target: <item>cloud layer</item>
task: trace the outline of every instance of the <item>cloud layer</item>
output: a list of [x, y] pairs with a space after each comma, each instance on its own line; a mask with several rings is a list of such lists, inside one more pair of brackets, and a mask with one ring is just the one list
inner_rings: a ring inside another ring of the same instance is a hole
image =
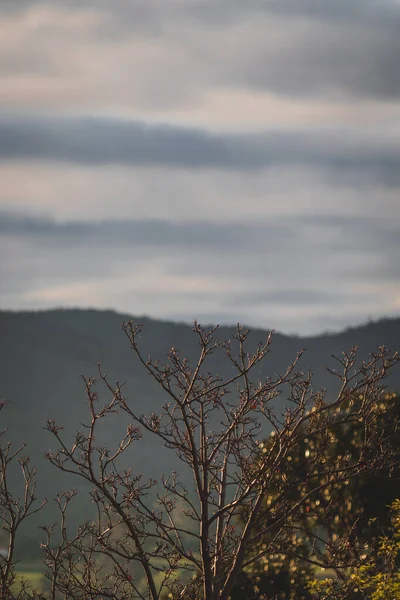
[[138, 314], [149, 313], [165, 318], [192, 320], [196, 316], [204, 321], [229, 322], [238, 318], [252, 325], [276, 326], [282, 329], [305, 333], [343, 324], [349, 319], [360, 322], [385, 305], [385, 314], [394, 314], [400, 305], [390, 304], [400, 274], [397, 259], [400, 243], [396, 228], [387, 221], [317, 217], [313, 218], [287, 217], [254, 224], [225, 223], [215, 224], [196, 221], [177, 224], [162, 220], [146, 220], [57, 223], [50, 219], [2, 213], [0, 223], [0, 242], [2, 255], [10, 258], [1, 264], [1, 280], [9, 282], [2, 294], [3, 302], [15, 302], [22, 307], [73, 305], [113, 307]]
[[400, 188], [399, 53], [400, 3], [396, 0], [248, 0], [151, 0], [54, 0], [3, 0], [0, 4], [0, 210], [0, 306], [8, 308], [34, 308], [61, 305], [104, 306], [166, 318], [228, 322], [237, 321], [306, 333], [357, 323], [371, 317], [394, 314], [400, 311], [399, 252]]
[[19, 159], [70, 162], [81, 164], [114, 164], [139, 166], [158, 166], [182, 169], [250, 170], [267, 168], [274, 165], [302, 165], [334, 171], [337, 175], [360, 172], [367, 177], [372, 174], [388, 181], [397, 179], [400, 169], [400, 138], [392, 132], [371, 130], [354, 131], [337, 128], [293, 131], [281, 130], [248, 134], [242, 133], [220, 133], [185, 127], [106, 118], [60, 116], [56, 117], [22, 117], [4, 116], [0, 121], [0, 159], [7, 160]]

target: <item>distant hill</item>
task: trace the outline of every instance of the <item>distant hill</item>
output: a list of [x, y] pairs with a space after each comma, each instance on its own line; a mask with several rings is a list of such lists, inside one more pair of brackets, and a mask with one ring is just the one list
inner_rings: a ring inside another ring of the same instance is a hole
[[[9, 438], [18, 443], [27, 443], [29, 453], [39, 470], [39, 494], [51, 496], [56, 488], [65, 488], [65, 481], [59, 482], [54, 468], [44, 462], [44, 453], [53, 443], [50, 436], [43, 428], [48, 418], [54, 418], [64, 426], [68, 435], [79, 429], [88, 416], [81, 374], [96, 376], [98, 362], [111, 380], [126, 381], [126, 394], [139, 413], [150, 411], [161, 403], [164, 396], [135, 360], [121, 328], [121, 322], [135, 318], [110, 311], [80, 310], [52, 310], [40, 312], [20, 312], [0, 311], [0, 398], [4, 398], [10, 405], [0, 413], [4, 424], [9, 426]], [[315, 375], [315, 383], [331, 390], [334, 382], [323, 367], [333, 363], [331, 356], [358, 344], [362, 357], [382, 344], [394, 350], [400, 348], [400, 319], [387, 319], [337, 333], [304, 338], [275, 334], [271, 352], [259, 376], [282, 372], [300, 349], [305, 348], [306, 352], [302, 361], [302, 367], [310, 366]], [[173, 345], [194, 362], [198, 346], [190, 325], [159, 321], [141, 317], [138, 321], [144, 325], [143, 344], [144, 351], [162, 359]], [[172, 468], [168, 454], [146, 442], [137, 444], [132, 453], [130, 466], [157, 475]], [[127, 426], [117, 419], [107, 425], [107, 440], [114, 444]], [[388, 387], [400, 391], [400, 369], [396, 369], [388, 380]], [[221, 356], [215, 356], [215, 369], [223, 375], [230, 368]], [[222, 337], [229, 338], [236, 327], [221, 327], [218, 334]], [[267, 331], [251, 330], [254, 343], [266, 337]], [[104, 392], [99, 387], [100, 399]], [[75, 488], [79, 481], [70, 484]]]

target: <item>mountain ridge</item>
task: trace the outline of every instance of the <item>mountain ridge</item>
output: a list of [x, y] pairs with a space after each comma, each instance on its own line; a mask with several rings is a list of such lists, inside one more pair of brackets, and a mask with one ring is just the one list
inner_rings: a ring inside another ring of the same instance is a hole
[[[183, 319], [165, 319], [143, 314], [144, 315], [136, 315], [124, 312], [111, 308], [73, 307], [61, 307], [30, 309], [28, 310], [0, 309], [0, 321], [5, 315], [26, 317], [31, 316], [49, 316], [53, 315], [81, 313], [95, 313], [99, 315], [107, 316], [120, 317], [122, 321], [133, 321], [138, 322], [163, 324], [186, 327], [191, 327], [194, 321], [186, 321]], [[277, 329], [259, 326], [249, 325], [244, 322], [239, 321], [240, 325], [250, 330], [262, 331], [267, 332], [273, 331], [274, 335], [278, 335], [287, 338], [293, 338], [301, 340], [314, 339], [342, 335], [347, 332], [360, 330], [388, 323], [400, 324], [400, 313], [399, 316], [385, 316], [369, 319], [363, 323], [352, 325], [339, 329], [327, 329], [315, 334], [301, 334], [284, 332]], [[226, 329], [235, 328], [237, 323], [225, 324], [220, 324], [213, 322], [201, 322], [202, 327], [205, 329], [217, 327]]]
[[[54, 451], [54, 442], [45, 428], [48, 419], [54, 419], [62, 426], [67, 440], [72, 441], [74, 433], [87, 421], [88, 413], [83, 381], [80, 376], [96, 377], [98, 362], [111, 381], [125, 381], [125, 395], [139, 413], [156, 411], [165, 400], [165, 395], [134, 358], [128, 342], [121, 330], [121, 321], [134, 320], [144, 325], [142, 340], [143, 353], [164, 360], [169, 349], [174, 346], [193, 363], [199, 347], [189, 324], [164, 321], [143, 317], [136, 318], [109, 310], [79, 309], [55, 309], [46, 311], [0, 311], [0, 399], [5, 399], [8, 405], [2, 412], [2, 431], [8, 425], [7, 437], [17, 444], [27, 444], [27, 452], [38, 469], [38, 488], [43, 496], [51, 497], [69, 485], [82, 490], [87, 489], [75, 480], [59, 479], [53, 468], [44, 459], [45, 452], [50, 448]], [[395, 351], [400, 345], [400, 318], [391, 318], [347, 329], [342, 332], [308, 337], [290, 336], [279, 333], [274, 333], [270, 353], [254, 377], [260, 378], [282, 372], [302, 348], [307, 348], [299, 366], [303, 369], [310, 367], [314, 374], [315, 387], [325, 387], [330, 395], [335, 389], [335, 378], [329, 377], [324, 366], [334, 366], [332, 356], [357, 344], [360, 348], [360, 359], [382, 344]], [[170, 453], [144, 439], [136, 444], [124, 467], [132, 466], [147, 475], [158, 476], [175, 468]], [[118, 443], [126, 429], [126, 422], [120, 414], [108, 422], [103, 432], [106, 443], [112, 446]], [[224, 376], [229, 376], [231, 366], [222, 352], [213, 354], [210, 369]], [[248, 351], [252, 350], [260, 339], [266, 338], [267, 330], [252, 328], [249, 336]], [[388, 387], [395, 391], [400, 390], [400, 369], [396, 368], [387, 379]], [[236, 327], [224, 326], [219, 327], [217, 334], [223, 338], [230, 338]], [[104, 402], [109, 392], [99, 383], [100, 403]], [[78, 514], [88, 514], [89, 507], [83, 503]]]

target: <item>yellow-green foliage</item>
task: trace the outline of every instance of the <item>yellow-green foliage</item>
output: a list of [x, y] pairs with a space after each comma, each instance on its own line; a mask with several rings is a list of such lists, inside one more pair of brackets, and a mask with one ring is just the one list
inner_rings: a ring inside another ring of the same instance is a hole
[[22, 589], [27, 590], [31, 590], [42, 591], [44, 586], [45, 580], [43, 572], [38, 570], [23, 570], [19, 571], [15, 571], [15, 579], [13, 584], [11, 587], [11, 591], [15, 594], [19, 593]]
[[400, 573], [397, 563], [400, 552], [400, 498], [391, 505], [392, 517], [392, 531], [390, 536], [380, 538], [376, 561], [368, 558], [365, 563], [358, 568], [348, 573], [348, 577], [345, 583], [329, 578], [311, 581], [310, 591], [318, 595], [319, 600], [339, 600], [351, 597], [358, 592], [370, 600], [400, 600]]

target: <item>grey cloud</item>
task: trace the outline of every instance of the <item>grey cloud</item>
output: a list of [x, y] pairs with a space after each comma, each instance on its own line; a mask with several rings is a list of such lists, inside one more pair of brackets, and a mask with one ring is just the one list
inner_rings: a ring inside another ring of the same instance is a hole
[[[390, 219], [381, 221], [359, 217], [302, 217], [298, 215], [267, 219], [261, 222], [223, 223], [215, 223], [209, 220], [178, 223], [157, 219], [58, 222], [50, 218], [39, 215], [28, 215], [7, 211], [0, 211], [0, 236], [38, 241], [43, 245], [54, 244], [61, 246], [75, 245], [77, 242], [83, 245], [121, 246], [188, 249], [195, 252], [202, 251], [226, 250], [242, 256], [260, 249], [266, 254], [270, 252], [286, 250], [283, 255], [294, 250], [297, 246], [306, 255], [312, 254], [317, 246], [324, 246], [332, 251], [337, 243], [340, 252], [349, 252], [356, 247], [362, 250], [370, 249], [375, 252], [400, 246], [396, 223], [392, 223]], [[313, 232], [320, 232], [320, 236], [313, 239]]]
[[356, 248], [364, 252], [392, 252], [396, 248], [400, 249], [400, 237], [398, 233], [398, 220], [390, 215], [364, 217], [358, 214], [353, 216], [323, 215], [283, 215], [256, 220], [246, 220], [231, 222], [214, 222], [211, 215], [201, 220], [187, 220], [179, 223], [161, 219], [88, 220], [80, 221], [76, 220], [61, 222], [39, 214], [28, 214], [7, 210], [0, 210], [0, 236], [37, 240], [45, 244], [75, 244], [78, 239], [83, 244], [100, 244], [106, 246], [168, 247], [213, 250], [217, 248], [244, 254], [261, 248], [266, 254], [275, 249], [280, 251], [284, 249], [291, 251], [298, 247], [303, 255], [312, 254], [317, 246], [325, 246], [327, 251], [336, 249], [343, 253], [349, 253]]
[[[226, 87], [265, 90], [279, 94], [305, 98], [322, 97], [327, 99], [349, 97], [384, 99], [398, 99], [400, 92], [400, 72], [397, 58], [400, 53], [400, 4], [394, 0], [287, 0], [236, 2], [232, 0], [185, 2], [159, 0], [155, 3], [120, 0], [87, 0], [83, 2], [61, 0], [52, 4], [75, 12], [92, 8], [103, 15], [103, 21], [86, 33], [88, 53], [95, 40], [119, 45], [123, 36], [130, 40], [136, 35], [152, 39], [165, 47], [165, 58], [178, 49], [181, 56], [187, 56], [192, 68], [177, 66], [175, 76], [175, 96], [180, 89], [184, 101], [193, 89], [198, 96], [199, 89]], [[52, 65], [42, 53], [38, 58], [25, 52], [22, 57], [10, 57], [6, 72], [24, 63], [41, 70], [46, 62], [51, 73]], [[15, 12], [45, 4], [34, 0], [2, 1], [0, 10]], [[148, 78], [148, 103], [152, 104], [151, 95], [160, 96], [160, 87], [164, 87], [166, 96], [170, 82], [167, 76], [164, 83], [154, 82], [152, 73], [143, 73], [144, 79]], [[54, 48], [54, 56], [63, 48]], [[117, 71], [126, 67], [116, 65]], [[157, 77], [164, 79], [157, 69]], [[175, 60], [171, 57], [171, 69]]]
[[329, 20], [335, 19], [346, 20], [369, 21], [373, 19], [377, 23], [387, 22], [395, 18], [399, 19], [399, 7], [396, 0], [360, 0], [273, 0], [268, 3], [260, 2], [268, 12], [283, 14], [289, 16], [296, 16], [311, 17]]
[[166, 125], [152, 125], [136, 121], [85, 117], [3, 116], [0, 120], [0, 160], [38, 160], [72, 162], [82, 164], [116, 164], [146, 167], [169, 167], [185, 169], [249, 170], [262, 169], [277, 165], [303, 165], [312, 168], [325, 169], [338, 175], [357, 173], [388, 185], [398, 185], [400, 175], [400, 140], [386, 139], [385, 132], [362, 132], [340, 129], [289, 131], [273, 131], [255, 134], [214, 133], [204, 130]]
[[[170, 318], [250, 323], [308, 332], [398, 310], [400, 236], [395, 187], [400, 187], [400, 136], [388, 118], [386, 101], [399, 99], [400, 3], [393, 0], [218, 0], [156, 0], [147, 3], [142, 0], [0, 0], [0, 14], [14, 14], [6, 60], [0, 60], [0, 75], [11, 102], [15, 100], [29, 112], [35, 106], [93, 111], [100, 110], [153, 115], [174, 111], [174, 118], [216, 118], [220, 101], [232, 91], [236, 107], [257, 90], [268, 106], [270, 92], [290, 97], [291, 115], [315, 103], [326, 119], [353, 118], [358, 105], [362, 110], [358, 122], [370, 114], [367, 100], [374, 99], [372, 116], [383, 123], [381, 128], [282, 129], [253, 133], [226, 133], [120, 119], [7, 113], [0, 117], [0, 159], [3, 171], [17, 161], [16, 172], [2, 184], [4, 206], [47, 207], [52, 215], [73, 219], [64, 221], [4, 212], [0, 214], [0, 304], [10, 307], [50, 306], [56, 303], [104, 306]], [[72, 212], [62, 211], [61, 203], [68, 204], [69, 194], [79, 206]], [[107, 190], [100, 194], [99, 174], [108, 172]], [[287, 181], [282, 189], [271, 184], [273, 173]], [[63, 182], [79, 170], [75, 183], [62, 190]], [[114, 198], [127, 195], [125, 213]], [[94, 18], [79, 18], [86, 9], [94, 10]], [[111, 221], [89, 222], [92, 214]], [[77, 17], [63, 22], [66, 9]], [[116, 184], [129, 171], [124, 186]], [[27, 181], [18, 182], [22, 168]], [[274, 115], [260, 115], [272, 123]], [[276, 111], [281, 123], [286, 113]], [[22, 10], [32, 10], [29, 20]]]
[[[212, 266], [217, 272], [224, 272], [226, 277], [232, 279], [240, 272], [247, 282], [257, 281], [256, 289], [248, 282], [251, 292], [246, 296], [254, 298], [256, 303], [263, 297], [278, 304], [283, 293], [287, 302], [294, 302], [297, 296], [300, 305], [306, 305], [310, 297], [307, 291], [300, 291], [310, 286], [313, 298], [318, 297], [321, 302], [329, 297], [334, 304], [338, 297], [346, 298], [348, 287], [356, 286], [360, 282], [376, 282], [378, 294], [380, 284], [400, 282], [399, 257], [400, 250], [399, 221], [391, 215], [367, 219], [357, 214], [352, 217], [315, 217], [287, 216], [259, 226], [248, 227], [246, 237], [237, 236], [244, 246], [249, 245], [249, 253], [243, 252], [240, 245], [233, 260], [228, 262], [223, 255], [214, 255]], [[206, 274], [211, 265], [207, 259], [197, 261], [198, 274]], [[184, 273], [185, 263], [173, 267], [175, 272]], [[278, 290], [269, 290], [269, 280], [273, 285], [278, 281]], [[255, 292], [260, 286], [264, 289], [259, 297]], [[315, 285], [318, 291], [315, 295]]]
[[[301, 305], [306, 305], [310, 306], [330, 303], [333, 301], [336, 303], [345, 304], [347, 300], [341, 293], [332, 291], [309, 290], [298, 288], [287, 288], [283, 287], [282, 289], [270, 291], [266, 290], [260, 293], [249, 294], [249, 293], [236, 296], [228, 303], [231, 307], [239, 307], [245, 305], [249, 307], [260, 304], [271, 305], [271, 304], [286, 305], [297, 307]], [[358, 298], [361, 300], [361, 296]]]
[[[341, 247], [345, 249], [352, 246], [355, 238], [363, 242], [366, 248], [378, 244], [385, 246], [385, 242], [390, 245], [395, 244], [400, 245], [400, 237], [398, 234], [399, 219], [397, 215], [387, 214], [378, 215], [378, 210], [374, 215], [366, 216], [362, 214], [358, 214], [352, 217], [346, 216], [325, 214], [327, 215], [310, 216], [306, 218], [298, 218], [298, 222], [302, 225], [308, 224], [312, 228], [318, 230], [331, 231], [335, 233], [341, 243]], [[384, 203], [382, 207], [384, 210]]]
[[[120, 12], [111, 9], [107, 22], [99, 29], [102, 36], [113, 30], [117, 40], [124, 30], [128, 36], [137, 31], [145, 32], [157, 40], [164, 39], [167, 49], [169, 42], [180, 43], [192, 57], [193, 73], [187, 73], [188, 82], [195, 79], [200, 66], [198, 48], [202, 48], [212, 86], [239, 86], [262, 90], [270, 90], [278, 94], [305, 97], [319, 96], [330, 98], [336, 94], [376, 98], [398, 98], [400, 91], [400, 78], [397, 58], [400, 52], [400, 4], [394, 0], [322, 0], [285, 0], [242, 2], [205, 0], [193, 3], [160, 2], [155, 11], [153, 5], [139, 3], [125, 3]], [[226, 46], [232, 49], [227, 56], [222, 49]]]
[[[162, 247], [182, 249], [183, 248], [198, 249], [210, 251], [214, 249], [232, 251], [250, 252], [261, 245], [271, 248], [285, 241], [288, 242], [296, 232], [290, 224], [271, 222], [270, 226], [247, 224], [217, 224], [205, 221], [188, 222], [179, 224], [157, 219], [145, 220], [87, 222], [76, 222], [58, 223], [49, 218], [38, 216], [28, 216], [0, 210], [0, 236], [15, 237], [37, 240], [42, 244], [73, 245], [78, 242], [84, 246], [112, 246], [151, 247], [158, 250]], [[263, 239], [268, 228], [268, 243]]]
[[286, 282], [283, 287], [276, 290], [265, 290], [258, 296], [255, 289], [248, 296], [249, 303], [259, 303], [262, 299], [271, 303], [296, 303], [303, 305], [342, 294], [342, 290], [330, 291], [302, 291], [302, 286], [289, 288], [287, 282], [303, 275], [308, 280], [318, 280], [325, 267], [335, 271], [339, 268], [342, 279], [356, 281], [365, 277], [389, 281], [398, 275], [397, 258], [400, 247], [397, 224], [389, 218], [383, 220], [354, 217], [302, 217], [297, 215], [269, 219], [256, 223], [215, 223], [211, 221], [191, 221], [179, 224], [158, 219], [90, 222], [86, 221], [57, 222], [49, 218], [3, 211], [0, 215], [0, 240], [18, 240], [24, 245], [68, 256], [68, 252], [88, 252], [94, 255], [111, 253], [107, 259], [112, 261], [123, 255], [138, 252], [144, 257], [165, 256], [173, 260], [170, 271], [180, 277], [188, 274], [188, 261], [196, 265], [196, 273], [205, 277], [211, 272], [219, 273], [228, 281], [240, 273], [244, 280], [267, 280], [271, 275]]
[[206, 133], [199, 130], [159, 125], [149, 125], [140, 122], [101, 118], [57, 117], [51, 118], [39, 117], [3, 118], [0, 122], [0, 157], [4, 159], [16, 158], [33, 159], [47, 159], [95, 164], [114, 163], [120, 164], [157, 165], [208, 168], [215, 165], [220, 168], [234, 168], [242, 162], [244, 167], [251, 166], [251, 158], [241, 151], [236, 149], [229, 136], [225, 137]]
[[[271, 0], [249, 0], [245, 3], [238, 0], [220, 0], [217, 4], [211, 0], [197, 0], [193, 2], [182, 2], [178, 0], [153, 0], [151, 4], [135, 0], [53, 0], [52, 5], [57, 5], [73, 10], [99, 9], [107, 11], [117, 19], [125, 21], [129, 15], [132, 28], [139, 22], [139, 26], [160, 22], [160, 17], [174, 19], [179, 17], [200, 19], [211, 26], [220, 21], [225, 23], [234, 20], [241, 21], [244, 17], [260, 14], [283, 14], [289, 16], [313, 17], [330, 20], [336, 18], [366, 20], [373, 18], [380, 22], [400, 16], [397, 0], [337, 0]], [[0, 4], [0, 12], [13, 13], [19, 13], [31, 8], [46, 5], [45, 0], [3, 0]]]
[[[393, 283], [393, 271], [380, 272], [382, 264], [396, 266], [400, 240], [394, 236], [395, 225], [390, 218], [380, 220], [351, 218], [343, 219], [284, 217], [263, 223], [223, 224], [190, 222], [179, 226], [165, 221], [79, 222], [60, 223], [38, 216], [2, 212], [0, 216], [0, 249], [3, 259], [0, 266], [0, 305], [22, 307], [64, 305], [112, 306], [121, 310], [170, 318], [190, 320], [197, 317], [204, 321], [238, 321], [305, 333], [326, 328], [330, 319], [346, 323], [392, 310], [387, 285]], [[343, 250], [342, 238], [350, 241]], [[363, 288], [364, 284], [370, 288], [366, 297]]]
[[400, 39], [398, 35], [399, 18], [394, 29], [391, 24], [385, 27], [372, 27], [365, 28], [347, 23], [327, 28], [316, 25], [293, 27], [293, 34], [290, 41], [283, 34], [281, 44], [277, 47], [267, 40], [259, 44], [257, 61], [251, 52], [241, 60], [239, 68], [232, 64], [225, 77], [259, 90], [268, 89], [280, 94], [306, 98], [321, 97], [327, 99], [357, 96], [362, 98], [395, 99], [399, 97], [400, 89], [400, 78], [397, 57], [400, 52]]

